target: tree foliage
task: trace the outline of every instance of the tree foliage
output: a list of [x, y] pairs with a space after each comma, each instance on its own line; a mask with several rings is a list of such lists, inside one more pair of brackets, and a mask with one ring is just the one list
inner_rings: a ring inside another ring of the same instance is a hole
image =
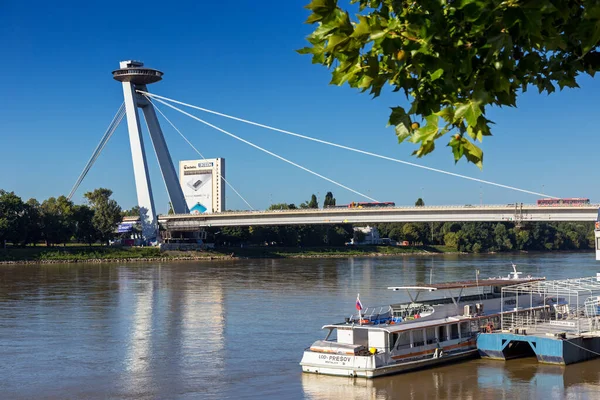
[[318, 202], [317, 198], [315, 194], [312, 194], [311, 198], [308, 204], [308, 208], [312, 208], [314, 209], [318, 208]]
[[20, 225], [19, 220], [23, 213], [25, 208], [25, 206], [20, 197], [19, 197], [12, 192], [7, 192], [3, 190], [0, 190], [0, 247], [2, 247], [7, 240], [13, 242], [19, 240], [19, 231]]
[[104, 188], [100, 188], [90, 192], [88, 192], [84, 195], [90, 204], [93, 211], [92, 223], [98, 234], [98, 238], [102, 241], [106, 243], [112, 238], [114, 237], [116, 227], [122, 220], [122, 210], [115, 200], [109, 198], [113, 192], [109, 189]]
[[415, 201], [415, 206], [420, 207], [420, 206], [424, 206], [425, 204], [422, 198], [418, 198], [416, 202]]
[[69, 241], [74, 232], [73, 203], [64, 196], [59, 196], [58, 198], [52, 197], [45, 200], [40, 206], [41, 224], [41, 228], [42, 238], [48, 246], [55, 244], [65, 243]]
[[96, 242], [100, 238], [100, 234], [94, 225], [93, 220], [95, 213], [93, 209], [86, 205], [75, 205], [73, 214], [74, 222], [74, 238], [79, 242], [86, 243], [90, 245]]
[[468, 252], [494, 252], [524, 250], [544, 251], [590, 249], [594, 248], [593, 222], [579, 223], [564, 222], [550, 223], [541, 222], [535, 223], [530, 223], [518, 228], [514, 223], [506, 222], [495, 223], [489, 222], [448, 222], [444, 223], [387, 223], [374, 225], [379, 229], [380, 237], [387, 237], [399, 241], [408, 241], [414, 244], [424, 244], [444, 245], [455, 251]]
[[[140, 208], [137, 204], [130, 209], [128, 210], [124, 210], [122, 213], [123, 216], [127, 216], [138, 217], [140, 216]], [[169, 211], [172, 209], [171, 204], [172, 203], [169, 203], [169, 207], [170, 207]]]
[[333, 196], [332, 192], [327, 192], [324, 201], [323, 206], [324, 208], [331, 207], [336, 205], [336, 200]]
[[346, 83], [363, 92], [367, 91], [375, 97], [380, 95], [384, 85], [389, 84], [394, 92], [402, 91], [410, 104], [409, 108], [393, 106], [388, 123], [394, 126], [399, 143], [407, 140], [419, 146], [413, 154], [421, 157], [433, 151], [437, 140], [451, 132], [448, 142], [456, 162], [463, 157], [482, 168], [483, 153], [475, 143], [490, 135], [492, 122], [485, 115], [490, 106], [516, 106], [517, 95], [533, 85], [541, 92], [553, 93], [557, 88], [578, 87], [577, 78], [582, 72], [593, 76], [600, 67], [600, 2], [596, 0], [421, 0], [350, 0], [350, 4], [358, 4], [358, 13], [354, 18], [334, 0], [312, 0], [307, 7], [311, 12], [307, 22], [318, 26], [307, 38], [309, 45], [298, 52], [312, 55], [312, 61], [332, 69], [331, 84], [342, 85]]

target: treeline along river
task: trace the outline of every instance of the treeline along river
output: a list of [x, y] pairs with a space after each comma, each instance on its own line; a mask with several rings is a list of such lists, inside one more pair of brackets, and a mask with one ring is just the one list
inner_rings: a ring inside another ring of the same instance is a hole
[[396, 258], [242, 260], [151, 264], [92, 264], [0, 266], [0, 397], [8, 399], [52, 398], [68, 399], [360, 399], [432, 399], [489, 398], [520, 399], [597, 398], [600, 391], [600, 361], [591, 361], [564, 368], [537, 364], [533, 359], [499, 362], [478, 360], [370, 381], [302, 374], [299, 362], [304, 348], [323, 336], [320, 327], [325, 324], [340, 321], [353, 312], [357, 292], [366, 307], [406, 300], [403, 294], [386, 290], [386, 286], [445, 281], [474, 278], [476, 269], [480, 269], [481, 277], [505, 275], [511, 270], [510, 263], [514, 261], [525, 274], [542, 275], [550, 279], [594, 275], [600, 268], [592, 252], [531, 254], [407, 256]]

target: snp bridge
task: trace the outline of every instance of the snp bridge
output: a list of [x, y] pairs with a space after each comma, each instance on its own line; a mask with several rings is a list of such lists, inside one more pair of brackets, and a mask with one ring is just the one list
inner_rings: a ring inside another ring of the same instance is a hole
[[[554, 196], [414, 163], [392, 157], [310, 136], [227, 114], [149, 92], [148, 85], [162, 81], [163, 72], [145, 66], [141, 61], [128, 60], [120, 62], [120, 68], [112, 72], [114, 79], [121, 83], [125, 99], [75, 183], [68, 197], [70, 200], [122, 120], [126, 117], [143, 238], [150, 242], [160, 239], [157, 222], [168, 231], [201, 231], [206, 227], [312, 224], [367, 223], [396, 222], [509, 221], [520, 223], [526, 221], [592, 221], [596, 219], [597, 205], [553, 207], [539, 207], [534, 205], [458, 206], [352, 209], [348, 208], [287, 210], [283, 211], [244, 211], [190, 215], [189, 210], [197, 206], [205, 207], [193, 196], [185, 196], [176, 171], [161, 127], [157, 117], [157, 112], [204, 161], [204, 156], [161, 110], [158, 105], [167, 107], [256, 150], [268, 155], [369, 201], [379, 203], [377, 199], [359, 191], [209, 122], [179, 107], [182, 107], [268, 130], [272, 132], [369, 157], [452, 177], [523, 193], [541, 198], [559, 198]], [[141, 116], [138, 109], [142, 111], [167, 193], [175, 215], [156, 216], [154, 201], [141, 127]], [[226, 194], [220, 189], [227, 185], [249, 208], [254, 209], [222, 174], [215, 179], [209, 202], [213, 206], [211, 211], [221, 210]], [[216, 207], [212, 199], [212, 191], [217, 194], [214, 198], [222, 203]], [[596, 233], [600, 239], [600, 228]]]
[[510, 222], [543, 221], [547, 222], [570, 221], [576, 222], [595, 221], [598, 213], [598, 205], [551, 207], [541, 207], [534, 205], [522, 205], [459, 206], [435, 206], [358, 209], [333, 208], [327, 209], [305, 209], [258, 211], [241, 211], [194, 215], [187, 214], [171, 215], [160, 215], [158, 219], [162, 228], [171, 231], [193, 231], [207, 227], [285, 225], [312, 224], [369, 223], [402, 222], [462, 222], [475, 221]]

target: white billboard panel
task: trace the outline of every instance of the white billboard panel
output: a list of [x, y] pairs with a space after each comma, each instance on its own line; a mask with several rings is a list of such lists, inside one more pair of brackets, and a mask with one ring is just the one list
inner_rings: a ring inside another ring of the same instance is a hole
[[218, 212], [222, 211], [224, 204], [224, 187], [221, 181], [224, 174], [224, 159], [220, 158], [212, 159], [180, 161], [180, 182], [190, 213], [196, 214]]

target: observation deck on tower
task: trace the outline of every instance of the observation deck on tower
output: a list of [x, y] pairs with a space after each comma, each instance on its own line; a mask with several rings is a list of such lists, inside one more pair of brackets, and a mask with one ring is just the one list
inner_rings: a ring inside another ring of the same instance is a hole
[[137, 85], [142, 85], [154, 83], [160, 81], [163, 75], [163, 72], [153, 69], [143, 67], [143, 63], [138, 61], [133, 61], [123, 61], [119, 64], [121, 68], [112, 72], [115, 80], [122, 82], [130, 82]]

